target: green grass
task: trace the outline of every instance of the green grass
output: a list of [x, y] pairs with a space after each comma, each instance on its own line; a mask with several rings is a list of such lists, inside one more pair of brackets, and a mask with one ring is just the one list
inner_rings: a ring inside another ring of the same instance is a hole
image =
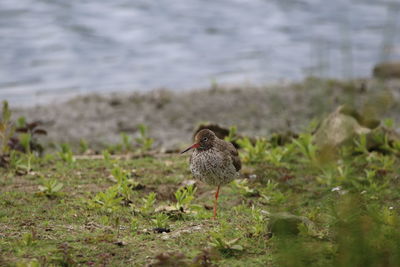
[[[253, 149], [248, 141], [242, 142], [244, 147], [240, 152], [244, 162], [243, 179], [222, 187], [219, 203], [219, 218], [212, 221], [212, 207], [215, 188], [197, 182], [195, 188], [185, 189], [183, 183], [192, 178], [188, 168], [188, 157], [179, 155], [160, 155], [129, 159], [107, 157], [103, 159], [73, 157], [67, 153], [70, 160], [61, 160], [59, 155], [32, 159], [30, 172], [22, 173], [13, 168], [0, 170], [0, 266], [72, 266], [76, 265], [139, 266], [157, 262], [163, 267], [180, 261], [182, 266], [266, 266], [399, 266], [400, 262], [400, 189], [400, 161], [396, 153], [358, 152], [351, 147], [326, 158], [324, 151], [318, 151], [306, 137], [280, 147], [263, 139]], [[156, 233], [153, 228], [169, 228], [169, 233]]]

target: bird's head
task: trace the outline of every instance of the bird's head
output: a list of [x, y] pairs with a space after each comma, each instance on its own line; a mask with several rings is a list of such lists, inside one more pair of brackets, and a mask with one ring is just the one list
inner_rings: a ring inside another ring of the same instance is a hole
[[190, 150], [195, 148], [199, 150], [207, 150], [213, 147], [214, 142], [217, 137], [216, 136], [211, 130], [207, 129], [203, 129], [198, 132], [195, 137], [195, 143], [191, 146], [189, 147], [185, 150], [181, 152], [181, 154], [186, 152]]

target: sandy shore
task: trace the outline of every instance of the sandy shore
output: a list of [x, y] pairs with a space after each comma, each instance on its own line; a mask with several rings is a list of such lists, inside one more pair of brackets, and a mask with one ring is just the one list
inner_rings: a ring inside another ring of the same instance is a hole
[[308, 79], [300, 83], [282, 84], [263, 86], [240, 85], [236, 86], [217, 86], [200, 90], [178, 93], [165, 90], [158, 90], [148, 93], [116, 93], [108, 96], [92, 95], [80, 96], [63, 103], [14, 110], [14, 118], [25, 116], [28, 121], [38, 120], [42, 122], [49, 135], [41, 140], [46, 143], [56, 143], [65, 142], [76, 144], [82, 139], [86, 140], [92, 148], [100, 149], [106, 145], [120, 142], [120, 133], [124, 132], [134, 137], [138, 135], [137, 125], [142, 123], [149, 126], [149, 135], [155, 139], [155, 147], [162, 149], [180, 148], [190, 142], [193, 131], [199, 123], [206, 122], [216, 123], [228, 127], [236, 124], [239, 134], [264, 136], [273, 132], [296, 131], [303, 129], [314, 119], [320, 118], [333, 110], [340, 104], [347, 103], [354, 105], [362, 112], [369, 112], [370, 116], [387, 117], [400, 121], [400, 81], [391, 80], [383, 83], [375, 80], [340, 81]]

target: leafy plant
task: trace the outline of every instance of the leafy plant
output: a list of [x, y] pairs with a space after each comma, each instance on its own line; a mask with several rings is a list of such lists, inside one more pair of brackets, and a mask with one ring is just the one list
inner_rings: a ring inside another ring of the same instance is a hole
[[182, 210], [187, 209], [190, 204], [194, 198], [194, 195], [197, 189], [194, 185], [188, 185], [190, 186], [180, 188], [174, 193], [177, 202], [176, 205], [176, 209], [178, 210]]
[[111, 155], [109, 151], [107, 150], [103, 150], [102, 153], [104, 159], [107, 164], [108, 162], [108, 164], [112, 162], [111, 157]]
[[52, 198], [56, 197], [59, 193], [59, 191], [63, 188], [63, 184], [58, 182], [58, 181], [54, 179], [52, 180], [44, 180], [40, 186], [38, 187], [41, 193], [50, 198]]
[[268, 150], [265, 156], [265, 160], [275, 166], [280, 167], [287, 167], [289, 164], [285, 161], [289, 159], [289, 155], [290, 156], [293, 149], [292, 148], [294, 147], [290, 146], [278, 146]]
[[11, 122], [11, 111], [9, 110], [9, 106], [7, 101], [4, 101], [3, 104], [2, 111], [2, 115], [0, 123], [0, 166], [5, 166], [7, 163], [7, 159], [6, 157], [10, 150], [9, 144], [12, 137], [14, 133], [15, 129]]
[[359, 177], [358, 179], [354, 179], [351, 181], [354, 188], [363, 193], [374, 194], [379, 194], [379, 193], [384, 191], [385, 187], [386, 189], [388, 185], [386, 182], [379, 182], [376, 178], [376, 171], [374, 170], [365, 170], [365, 176], [363, 177]]
[[251, 209], [251, 213], [253, 224], [252, 222], [251, 227], [253, 235], [258, 236], [259, 236], [265, 233], [266, 229], [266, 222], [265, 217], [261, 210], [257, 208], [254, 207], [254, 204]]
[[76, 159], [74, 157], [71, 149], [69, 145], [67, 144], [62, 144], [60, 145], [61, 151], [57, 154], [59, 154], [60, 158], [65, 162], [69, 164], [70, 164], [74, 163]]
[[121, 133], [121, 137], [122, 145], [123, 149], [125, 152], [132, 151], [132, 142], [130, 137], [125, 133]]
[[34, 245], [36, 240], [35, 233], [32, 231], [31, 231], [23, 234], [20, 240], [20, 244], [23, 246], [28, 247], [30, 247]]
[[281, 204], [287, 201], [287, 196], [281, 192], [278, 188], [278, 186], [279, 184], [269, 179], [267, 182], [266, 186], [261, 188], [261, 196], [269, 203], [279, 205], [277, 204]]
[[318, 163], [317, 154], [317, 147], [312, 142], [312, 135], [310, 134], [301, 134], [298, 139], [293, 139], [293, 143], [299, 150], [306, 160], [306, 162], [310, 162], [312, 164], [316, 164]]
[[149, 193], [147, 197], [142, 199], [143, 203], [143, 205], [140, 210], [141, 213], [146, 216], [154, 212], [155, 209], [154, 206], [156, 199], [156, 193], [152, 192], [150, 193]]
[[89, 202], [90, 207], [100, 208], [100, 210], [105, 212], [109, 214], [119, 209], [121, 201], [123, 200], [123, 198], [119, 196], [118, 187], [113, 186], [113, 187], [108, 188], [106, 191], [97, 193], [95, 197]]
[[156, 228], [169, 228], [169, 216], [164, 213], [158, 213], [152, 220], [153, 223]]
[[133, 202], [133, 192], [132, 188], [136, 187], [138, 183], [134, 181], [130, 178], [130, 173], [117, 166], [112, 169], [111, 173], [116, 180], [117, 180], [117, 184], [116, 186], [118, 190], [119, 194], [123, 199], [126, 205]]
[[367, 155], [368, 154], [369, 154], [368, 148], [367, 137], [365, 134], [361, 134], [359, 137], [354, 139], [354, 141], [355, 145], [356, 145], [354, 150], [357, 152], [359, 152]]
[[153, 139], [148, 137], [148, 128], [144, 124], [140, 124], [138, 125], [140, 136], [134, 140], [136, 141], [136, 142], [139, 146], [142, 152], [144, 152], [149, 151], [152, 147], [154, 141]]
[[17, 126], [15, 131], [20, 134], [16, 137], [13, 137], [10, 141], [10, 145], [12, 149], [18, 150], [27, 153], [36, 152], [40, 155], [43, 153], [44, 149], [42, 145], [38, 141], [36, 137], [39, 135], [47, 135], [47, 131], [39, 127], [41, 123], [39, 121], [35, 121], [31, 123], [27, 123], [24, 117], [20, 117], [17, 121]]
[[89, 149], [89, 145], [88, 144], [84, 139], [80, 139], [79, 144], [79, 151], [81, 154], [85, 154]]
[[130, 229], [132, 233], [133, 234], [134, 234], [138, 231], [139, 227], [139, 220], [136, 218], [132, 218], [131, 220]]
[[225, 256], [231, 256], [236, 252], [243, 251], [243, 247], [241, 245], [237, 244], [239, 242], [240, 238], [236, 238], [231, 240], [226, 240], [220, 233], [216, 232], [211, 234], [211, 236], [210, 245], [219, 251]]
[[233, 143], [232, 142], [236, 141], [237, 137], [237, 127], [235, 126], [231, 126], [229, 130], [229, 134], [224, 139], [225, 141], [229, 142]]
[[248, 184], [248, 179], [237, 179], [232, 182], [232, 183], [239, 194], [244, 196], [247, 197], [255, 196], [259, 195], [259, 194], [257, 190], [253, 188], [250, 188]]
[[262, 162], [266, 160], [267, 153], [268, 143], [265, 139], [258, 139], [254, 145], [252, 143], [249, 138], [245, 137], [245, 138], [238, 139], [237, 142], [242, 149], [243, 149], [244, 153], [241, 153], [241, 156], [244, 162], [252, 164], [254, 164]]

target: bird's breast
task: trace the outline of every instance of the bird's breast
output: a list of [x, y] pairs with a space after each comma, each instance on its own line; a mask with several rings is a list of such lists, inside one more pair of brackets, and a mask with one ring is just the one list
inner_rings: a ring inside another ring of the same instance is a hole
[[222, 152], [211, 149], [204, 151], [194, 151], [191, 158], [190, 163], [190, 167], [191, 171], [195, 178], [203, 181], [209, 184], [214, 185], [218, 185], [227, 183], [237, 177], [237, 173], [231, 159], [222, 153]]

